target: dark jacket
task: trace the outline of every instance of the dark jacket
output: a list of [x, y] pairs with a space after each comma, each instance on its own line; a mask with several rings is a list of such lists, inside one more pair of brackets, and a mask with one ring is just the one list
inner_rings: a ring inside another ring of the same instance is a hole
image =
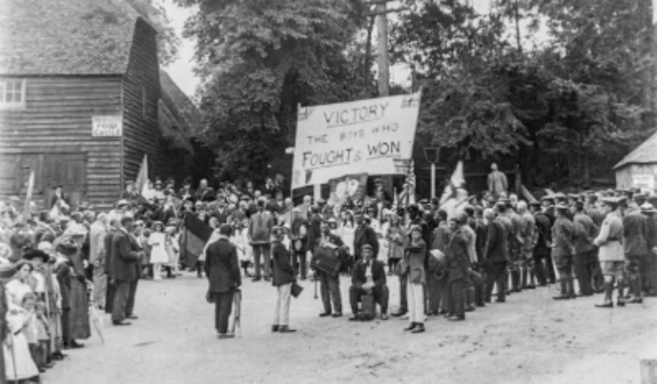
[[[386, 274], [384, 268], [384, 263], [378, 260], [373, 259], [370, 268], [372, 269], [371, 272], [372, 280], [375, 286], [375, 289], [386, 285]], [[366, 274], [366, 266], [364, 260], [359, 260], [356, 264], [353, 271], [352, 276], [352, 285], [358, 288], [362, 288], [363, 284], [367, 283]]]
[[64, 261], [66, 262], [57, 263], [55, 267], [54, 272], [60, 287], [61, 302], [61, 306], [63, 310], [70, 309], [71, 307], [70, 296], [71, 298], [71, 280], [73, 277], [70, 261]]
[[485, 249], [485, 260], [491, 262], [503, 262], [509, 260], [508, 237], [509, 239], [508, 229], [502, 222], [496, 219], [488, 224], [487, 231], [487, 239]]
[[130, 282], [138, 279], [139, 262], [139, 256], [140, 246], [134, 238], [123, 230], [119, 230], [115, 234], [112, 241], [111, 273], [110, 278], [114, 280], [125, 282]]
[[206, 254], [206, 258], [204, 268], [210, 284], [209, 291], [217, 293], [228, 292], [237, 288], [241, 285], [241, 278], [236, 247], [225, 238], [220, 239], [209, 245]]
[[623, 242], [624, 252], [626, 256], [642, 256], [647, 254], [648, 252], [647, 244], [648, 232], [647, 222], [645, 217], [637, 211], [630, 211], [623, 218]]
[[362, 246], [366, 244], [372, 246], [373, 250], [374, 257], [376, 258], [378, 254], [379, 249], [379, 245], [378, 238], [376, 232], [372, 228], [367, 225], [363, 224], [356, 229], [354, 237], [354, 253], [358, 259], [361, 255]]
[[582, 254], [594, 250], [595, 248], [593, 241], [597, 236], [599, 230], [591, 218], [591, 217], [583, 212], [576, 212], [574, 217], [575, 239], [575, 248], [576, 254]]
[[252, 245], [268, 245], [270, 242], [271, 230], [274, 225], [274, 220], [272, 214], [267, 211], [260, 212], [257, 212], [251, 215], [249, 223], [249, 234]]
[[574, 244], [575, 236], [574, 223], [565, 217], [559, 217], [555, 222], [552, 228], [552, 238], [553, 242], [552, 249], [552, 257], [555, 258], [569, 256], [573, 256], [575, 252]]
[[273, 241], [271, 250], [273, 265], [273, 280], [272, 285], [277, 287], [289, 284], [295, 281], [294, 274], [294, 270], [291, 265], [289, 260], [288, 253], [283, 244], [279, 241]]
[[534, 254], [538, 256], [543, 256], [550, 255], [551, 251], [551, 241], [552, 243], [551, 228], [552, 224], [549, 217], [543, 213], [537, 213], [535, 216], [537, 239], [536, 244], [534, 248]]
[[116, 233], [115, 230], [110, 229], [103, 239], [104, 243], [105, 254], [104, 265], [106, 275], [110, 275], [112, 270], [112, 250], [113, 238]]
[[[291, 237], [292, 243], [291, 245], [292, 249], [299, 253], [306, 253], [308, 234], [308, 224], [307, 220], [302, 217], [298, 217], [293, 219], [291, 225]], [[306, 231], [305, 235], [301, 235], [301, 227], [305, 225]], [[297, 242], [298, 241], [299, 246], [297, 249]]]
[[468, 267], [470, 263], [470, 259], [468, 253], [468, 241], [462, 229], [458, 229], [451, 237], [446, 254], [447, 270], [449, 274], [449, 282], [465, 278], [467, 274]]
[[319, 215], [313, 215], [310, 219], [309, 229], [307, 227], [307, 245], [314, 249], [317, 245], [318, 242], [321, 237], [321, 224], [322, 220]]

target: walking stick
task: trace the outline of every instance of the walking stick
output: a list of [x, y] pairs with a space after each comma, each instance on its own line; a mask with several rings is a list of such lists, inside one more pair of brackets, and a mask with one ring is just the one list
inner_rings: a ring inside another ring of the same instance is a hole
[[317, 276], [315, 276], [314, 283], [314, 299], [318, 299], [318, 281]]

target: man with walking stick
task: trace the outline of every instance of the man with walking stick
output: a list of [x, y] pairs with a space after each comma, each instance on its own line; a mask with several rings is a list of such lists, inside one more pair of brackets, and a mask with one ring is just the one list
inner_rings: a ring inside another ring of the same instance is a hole
[[[209, 282], [209, 287], [207, 295], [207, 300], [215, 304], [215, 327], [217, 330], [219, 339], [233, 338], [235, 333], [228, 333], [229, 318], [231, 313], [235, 293], [241, 285], [241, 279], [236, 248], [229, 240], [230, 235], [232, 230], [230, 224], [222, 224], [219, 231], [219, 239], [208, 246], [205, 263], [205, 272]], [[236, 316], [234, 324], [240, 318]]]

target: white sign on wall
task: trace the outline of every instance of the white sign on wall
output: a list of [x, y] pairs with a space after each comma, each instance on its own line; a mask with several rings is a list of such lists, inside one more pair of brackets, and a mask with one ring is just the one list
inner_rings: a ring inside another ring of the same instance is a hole
[[409, 95], [403, 95], [326, 105], [299, 108], [296, 138], [294, 150], [292, 188], [328, 183], [330, 179], [338, 178], [348, 174], [366, 173], [371, 174], [405, 174], [405, 170], [395, 167], [395, 160], [411, 158], [420, 104], [420, 92]]
[[118, 137], [122, 136], [122, 115], [111, 115], [109, 116], [92, 116], [92, 137]]
[[650, 192], [654, 191], [655, 187], [655, 176], [651, 175], [632, 175], [633, 184], [634, 188], [639, 188], [643, 192]]

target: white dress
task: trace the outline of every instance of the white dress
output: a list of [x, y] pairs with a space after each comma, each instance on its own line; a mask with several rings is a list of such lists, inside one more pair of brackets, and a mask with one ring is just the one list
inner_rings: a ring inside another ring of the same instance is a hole
[[151, 247], [151, 255], [150, 262], [153, 264], [164, 264], [169, 262], [169, 256], [165, 246], [166, 234], [161, 232], [152, 232], [148, 239], [148, 243]]
[[354, 249], [353, 251], [355, 236], [355, 227], [350, 224], [339, 226], [338, 231], [338, 235], [342, 240], [345, 245], [349, 248], [351, 255], [354, 255]]
[[7, 313], [7, 324], [10, 332], [8, 333], [7, 338], [11, 338], [11, 348], [7, 347], [6, 343], [3, 343], [4, 353], [4, 361], [7, 380], [20, 380], [39, 376], [39, 371], [31, 356], [26, 338], [23, 331], [20, 331], [28, 320], [28, 314], [25, 310], [19, 309], [10, 309]]

